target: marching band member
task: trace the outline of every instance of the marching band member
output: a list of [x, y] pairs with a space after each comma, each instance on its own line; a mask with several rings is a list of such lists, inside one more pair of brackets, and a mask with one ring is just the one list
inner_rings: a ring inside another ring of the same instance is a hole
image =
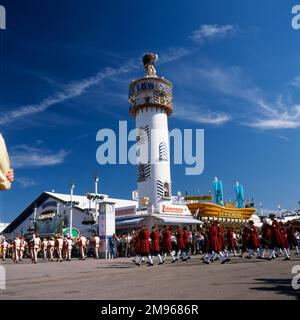
[[58, 235], [58, 236], [55, 242], [55, 246], [57, 254], [57, 261], [58, 261], [62, 262], [63, 260], [62, 253], [63, 249], [64, 241], [61, 235]]
[[145, 256], [147, 256], [149, 261], [148, 264], [149, 266], [153, 266], [154, 264], [150, 253], [149, 236], [149, 232], [148, 228], [144, 225], [143, 224], [141, 232], [139, 233], [140, 241], [140, 252], [141, 252], [139, 261], [136, 263], [139, 267], [140, 266], [142, 262], [142, 258]]
[[216, 226], [217, 222], [213, 222], [209, 225], [208, 238], [208, 254], [204, 261], [202, 261], [206, 264], [209, 264], [210, 261], [214, 261], [214, 258], [216, 255], [221, 257], [222, 261], [222, 264], [226, 262], [226, 260], [221, 252], [220, 247], [220, 243], [218, 237], [218, 230]]
[[85, 255], [85, 251], [87, 246], [87, 241], [86, 237], [82, 234], [81, 233], [78, 241], [78, 242], [80, 254], [80, 260], [84, 260], [86, 259]]
[[140, 256], [140, 239], [139, 234], [141, 231], [142, 230], [135, 232], [134, 235], [133, 239], [132, 242], [133, 240], [133, 245], [135, 253], [135, 258], [132, 260], [136, 265], [139, 260]]
[[286, 229], [283, 223], [280, 223], [280, 231], [282, 239], [283, 244], [283, 248], [285, 251], [286, 255], [285, 260], [290, 260], [290, 249], [287, 237], [287, 234]]
[[295, 235], [295, 230], [294, 226], [292, 222], [288, 222], [287, 225], [287, 237], [289, 245], [290, 248], [294, 248], [296, 249], [296, 253], [295, 254], [299, 255], [299, 250], [298, 243], [297, 239]]
[[178, 227], [178, 230], [176, 235], [177, 241], [177, 254], [176, 261], [178, 261], [180, 257], [181, 255], [183, 260], [184, 258], [185, 260], [185, 244], [183, 238], [184, 233], [183, 232], [181, 227]]
[[277, 216], [273, 213], [268, 217], [271, 219], [272, 223], [272, 239], [270, 249], [270, 253], [268, 259], [269, 260], [271, 260], [275, 258], [276, 257], [275, 252], [276, 249], [283, 249], [285, 254], [285, 260], [289, 260], [290, 258], [286, 248], [284, 248], [284, 245], [283, 240], [281, 236], [279, 223], [275, 217]]
[[3, 240], [1, 244], [2, 254], [2, 260], [5, 261], [6, 259], [6, 255], [8, 247], [8, 243], [5, 236], [3, 236]]
[[163, 262], [164, 262], [167, 255], [167, 254], [171, 253], [170, 254], [172, 258], [172, 263], [176, 262], [175, 261], [175, 257], [173, 252], [172, 251], [171, 231], [170, 231], [168, 226], [166, 225], [164, 230], [162, 233], [162, 238], [163, 254], [164, 252], [163, 258]]
[[255, 226], [254, 227], [254, 222], [251, 220], [250, 219], [248, 223], [249, 233], [249, 237], [247, 245], [248, 252], [248, 256], [245, 257], [247, 258], [251, 258], [260, 246], [259, 240], [258, 239], [257, 230]]
[[69, 235], [66, 240], [66, 259], [67, 261], [71, 261], [72, 250], [73, 246], [73, 241], [71, 237]]
[[159, 232], [157, 228], [157, 225], [155, 225], [152, 227], [152, 231], [150, 235], [151, 243], [151, 253], [152, 257], [156, 256], [157, 255], [159, 259], [159, 265], [163, 264], [162, 258], [160, 254], [160, 247], [159, 242], [160, 236]]
[[250, 235], [250, 231], [248, 226], [246, 225], [245, 225], [242, 232], [242, 242], [241, 253], [239, 257], [242, 258], [243, 258], [243, 255], [246, 251], [247, 253], [247, 245], [249, 241]]
[[20, 251], [21, 241], [19, 236], [17, 235], [16, 234], [15, 238], [12, 243], [13, 245], [13, 261], [16, 263], [18, 263], [20, 258]]
[[263, 224], [261, 228], [261, 244], [259, 253], [257, 257], [257, 258], [262, 259], [264, 259], [265, 251], [270, 249], [272, 238], [272, 232], [270, 224], [268, 223], [266, 219], [264, 219]]
[[218, 238], [220, 250], [220, 254], [221, 252], [224, 256], [225, 260], [229, 262], [230, 260], [228, 252], [226, 249], [226, 245], [224, 236], [222, 227], [220, 223], [217, 224]]
[[43, 258], [45, 260], [47, 260], [47, 255], [48, 245], [48, 241], [45, 237], [42, 242]]
[[27, 242], [23, 236], [21, 237], [20, 250], [20, 261], [22, 261], [24, 256], [24, 253], [27, 248], [28, 245]]
[[38, 234], [37, 233], [33, 233], [32, 246], [32, 263], [37, 263], [38, 261], [37, 259], [38, 255], [39, 250], [40, 252], [41, 246], [41, 240]]
[[[229, 252], [233, 252], [234, 256], [236, 256], [235, 244], [234, 233], [234, 227], [229, 227], [226, 234], [227, 244], [227, 248]], [[228, 253], [228, 257], [229, 259], [229, 255]]]
[[47, 245], [48, 253], [49, 261], [54, 261], [54, 257], [55, 243], [55, 239], [52, 237], [51, 237], [48, 242], [48, 247]]
[[96, 236], [93, 236], [91, 241], [93, 245], [94, 251], [94, 257], [97, 259], [99, 259], [99, 253], [100, 241], [100, 237], [98, 235], [94, 235]]

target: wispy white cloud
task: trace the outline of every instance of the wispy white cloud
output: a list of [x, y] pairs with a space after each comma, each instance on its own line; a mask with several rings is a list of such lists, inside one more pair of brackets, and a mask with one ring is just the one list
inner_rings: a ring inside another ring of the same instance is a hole
[[192, 50], [186, 48], [180, 47], [170, 47], [167, 51], [159, 55], [158, 65], [159, 64], [161, 64], [171, 62], [179, 59], [188, 55], [192, 53]]
[[300, 89], [300, 76], [296, 76], [290, 83], [291, 85], [295, 87], [299, 87]]
[[[134, 60], [130, 60], [122, 66], [118, 68], [107, 68], [90, 77], [67, 84], [63, 89], [48, 97], [38, 103], [21, 106], [14, 110], [5, 112], [0, 115], [0, 125], [4, 125], [44, 111], [54, 105], [65, 102], [67, 100], [78, 97], [84, 93], [90, 88], [98, 84], [104, 80], [116, 77], [133, 71], [142, 67], [138, 62], [138, 58]], [[190, 50], [180, 47], [171, 47], [164, 53], [162, 53], [159, 60], [161, 64], [173, 61], [190, 54]]]
[[133, 70], [137, 67], [131, 61], [125, 65], [117, 69], [108, 68], [88, 78], [68, 84], [62, 91], [58, 92], [53, 95], [46, 98], [40, 102], [36, 104], [22, 106], [14, 110], [3, 113], [0, 117], [0, 125], [4, 125], [24, 117], [44, 111], [51, 106], [61, 103], [65, 101], [79, 96], [92, 86], [93, 86], [105, 79], [118, 74], [128, 72]]
[[238, 29], [238, 28], [232, 25], [225, 25], [209, 24], [205, 24], [200, 26], [200, 28], [194, 31], [190, 38], [194, 41], [198, 43], [203, 43], [208, 40], [211, 40], [223, 38], [230, 36], [232, 36], [237, 33]]
[[57, 165], [63, 163], [65, 159], [70, 152], [66, 150], [62, 149], [58, 151], [53, 151], [49, 149], [43, 148], [39, 148], [30, 146], [22, 144], [12, 148], [11, 155], [11, 159], [12, 167], [16, 169], [18, 168], [39, 167], [50, 166]]
[[221, 96], [223, 95], [234, 99], [234, 110], [235, 118], [239, 118], [239, 123], [243, 125], [265, 130], [288, 129], [295, 129], [300, 127], [300, 106], [293, 102], [290, 98], [286, 98], [282, 95], [278, 95], [275, 99], [267, 99], [265, 93], [248, 79], [241, 68], [235, 66], [227, 68], [223, 68], [215, 66], [203, 66], [200, 68], [195, 68], [193, 73], [194, 83], [201, 83], [207, 90], [211, 90]]
[[195, 106], [191, 106], [186, 104], [184, 104], [184, 108], [176, 107], [176, 109], [174, 115], [175, 117], [198, 123], [218, 126], [223, 125], [231, 120], [232, 118], [229, 114], [222, 112], [213, 111], [209, 109], [201, 107], [196, 108]]
[[35, 186], [37, 183], [33, 180], [29, 178], [23, 177], [17, 177], [15, 180], [16, 182], [20, 184], [21, 188], [27, 188], [33, 186]]

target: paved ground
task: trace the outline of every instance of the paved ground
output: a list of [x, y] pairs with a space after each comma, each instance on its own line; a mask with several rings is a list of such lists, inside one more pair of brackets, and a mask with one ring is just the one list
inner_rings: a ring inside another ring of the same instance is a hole
[[42, 262], [33, 266], [29, 260], [25, 261], [21, 264], [14, 264], [9, 260], [1, 264], [6, 268], [7, 280], [7, 290], [0, 290], [0, 300], [9, 299], [150, 299], [164, 300], [171, 299], [293, 299], [300, 299], [300, 291], [293, 290], [291, 283], [293, 275], [291, 271], [292, 267], [300, 264], [300, 256], [293, 256], [291, 261], [282, 261], [282, 257], [274, 261], [265, 261], [250, 259], [233, 258], [229, 264], [221, 265], [218, 261], [208, 265], [204, 265], [198, 256], [186, 262], [178, 262], [172, 265], [169, 259], [164, 265], [151, 267], [144, 265], [137, 267], [128, 259], [122, 258], [108, 261], [91, 259], [86, 261], [74, 260], [70, 262]]

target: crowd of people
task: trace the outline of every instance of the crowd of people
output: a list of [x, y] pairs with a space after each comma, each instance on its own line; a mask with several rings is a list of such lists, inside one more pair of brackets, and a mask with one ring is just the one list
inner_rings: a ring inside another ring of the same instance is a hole
[[250, 259], [253, 257], [260, 259], [272, 260], [284, 253], [284, 260], [291, 260], [291, 250], [295, 250], [295, 254], [299, 254], [299, 227], [292, 222], [285, 223], [279, 222], [276, 218], [274, 213], [269, 216], [271, 223], [265, 219], [261, 228], [257, 228], [252, 220], [245, 224], [241, 230], [235, 230], [234, 227], [230, 227], [224, 232], [221, 224], [217, 221], [206, 223], [200, 231], [195, 233], [190, 232], [185, 228], [178, 227], [173, 233], [167, 225], [161, 232], [155, 225], [150, 232], [146, 226], [142, 226], [141, 230], [134, 235], [133, 240], [133, 244], [135, 252], [135, 259], [132, 261], [139, 267], [147, 257], [149, 266], [153, 266], [155, 257], [159, 259], [159, 264], [163, 264], [167, 255], [170, 255], [173, 263], [179, 260], [186, 261], [191, 258], [191, 254], [202, 254], [203, 263], [208, 264], [220, 259], [222, 264], [230, 262], [232, 256], [244, 257]]
[[[114, 234], [109, 240], [111, 258], [126, 257], [134, 257], [133, 261], [138, 267], [147, 259], [148, 266], [153, 266], [156, 259], [159, 265], [165, 263], [167, 255], [171, 257], [171, 263], [190, 260], [192, 255], [200, 255], [205, 265], [220, 259], [222, 264], [229, 262], [233, 256], [271, 260], [276, 258], [283, 254], [286, 261], [291, 259], [291, 250], [295, 250], [295, 254], [299, 254], [299, 226], [294, 222], [283, 223], [278, 221], [274, 214], [270, 214], [270, 220], [265, 219], [261, 228], [257, 228], [251, 219], [242, 228], [224, 227], [217, 221], [205, 222], [197, 232], [189, 231], [187, 227], [164, 226], [160, 228], [155, 224], [150, 231], [145, 224], [138, 230], [118, 235]], [[100, 238], [97, 234], [89, 239], [82, 233], [75, 240], [68, 236], [59, 235], [41, 239], [38, 234], [34, 233], [31, 240], [26, 241], [23, 236], [17, 236], [10, 242], [4, 236], [0, 247], [3, 261], [9, 256], [18, 264], [25, 257], [30, 257], [33, 263], [37, 263], [40, 257], [45, 261], [70, 261], [72, 257], [78, 256], [79, 259], [84, 260], [90, 255], [99, 260]]]
[[41, 239], [38, 233], [33, 233], [31, 240], [26, 241], [25, 236], [16, 235], [14, 240], [10, 241], [3, 237], [0, 248], [1, 248], [2, 261], [5, 261], [8, 256], [12, 258], [13, 262], [18, 263], [22, 261], [24, 257], [30, 257], [33, 263], [38, 263], [38, 257], [42, 257], [44, 261], [71, 261], [72, 255], [76, 247], [80, 260], [85, 260], [87, 256], [89, 246], [92, 246], [95, 258], [99, 260], [99, 255], [100, 237], [96, 235], [89, 239], [88, 239], [81, 233], [77, 239], [73, 239], [69, 236], [64, 237], [59, 234], [54, 237], [50, 237]]

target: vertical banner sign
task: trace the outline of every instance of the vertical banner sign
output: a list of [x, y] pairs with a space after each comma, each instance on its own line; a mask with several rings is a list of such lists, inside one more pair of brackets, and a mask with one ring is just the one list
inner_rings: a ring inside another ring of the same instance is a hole
[[213, 181], [213, 188], [217, 204], [222, 206], [224, 205], [223, 190], [223, 186], [222, 181], [220, 181], [216, 180], [218, 181]]
[[234, 186], [236, 197], [237, 206], [238, 208], [242, 208], [244, 204], [244, 190], [243, 185], [237, 185], [235, 186]]
[[99, 226], [100, 248], [100, 257], [103, 258], [107, 259], [110, 255], [111, 250], [110, 245], [110, 240], [112, 236], [115, 232], [115, 204], [112, 202], [101, 202], [99, 205]]

